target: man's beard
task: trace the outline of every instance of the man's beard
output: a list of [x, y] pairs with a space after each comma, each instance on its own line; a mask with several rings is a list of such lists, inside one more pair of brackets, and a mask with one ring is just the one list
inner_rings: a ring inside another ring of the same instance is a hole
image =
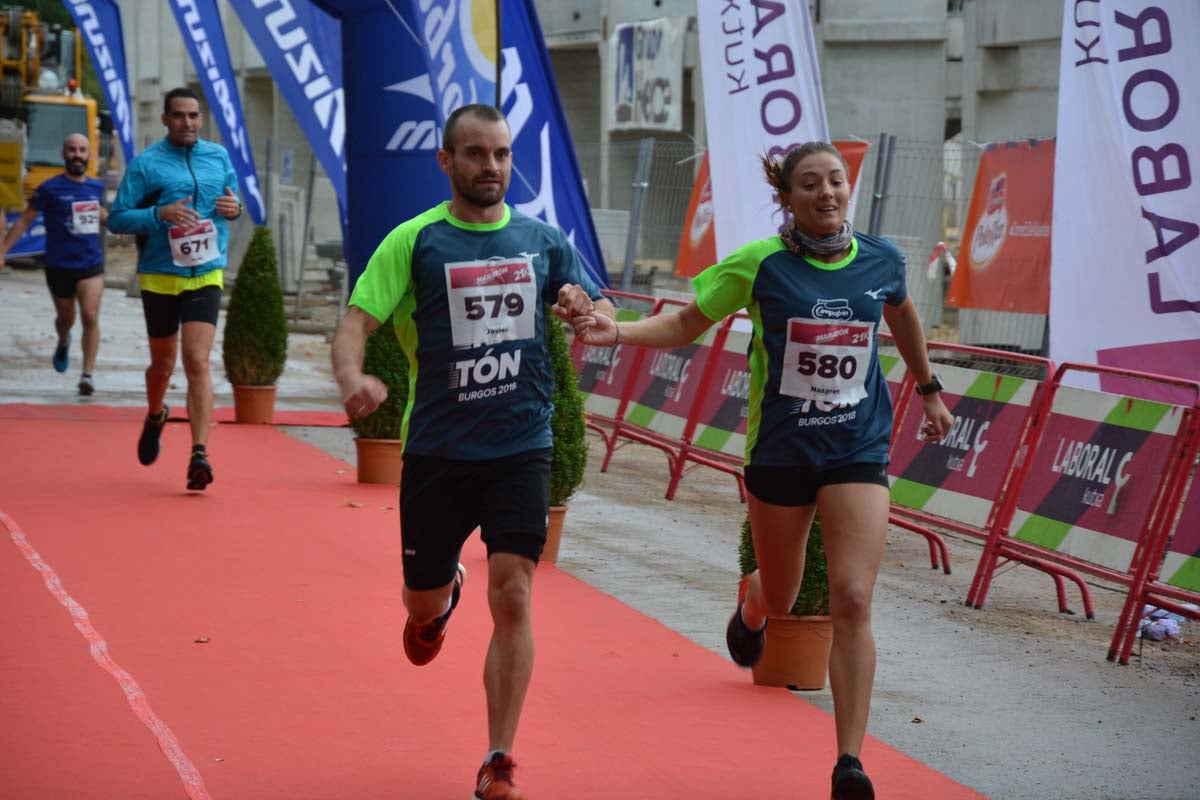
[[455, 183], [461, 198], [480, 208], [487, 208], [503, 203], [506, 192], [507, 186], [501, 185], [479, 185], [461, 178], [456, 178]]
[[73, 161], [64, 161], [66, 171], [71, 175], [76, 176], [81, 176], [85, 174], [87, 169], [87, 162], [75, 160]]

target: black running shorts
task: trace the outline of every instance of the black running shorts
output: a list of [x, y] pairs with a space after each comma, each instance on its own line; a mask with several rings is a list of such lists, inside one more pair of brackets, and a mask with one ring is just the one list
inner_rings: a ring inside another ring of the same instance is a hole
[[44, 268], [45, 279], [50, 292], [54, 297], [62, 299], [72, 299], [76, 297], [77, 284], [83, 280], [104, 274], [104, 264], [91, 267], [82, 269], [74, 268], [59, 268], [48, 266]]
[[221, 290], [218, 286], [212, 285], [174, 295], [142, 291], [141, 295], [148, 336], [152, 338], [161, 338], [174, 336], [178, 331], [181, 323], [192, 322], [205, 322], [216, 326], [220, 308]]
[[547, 448], [485, 461], [464, 461], [405, 454], [400, 487], [402, 558], [405, 583], [412, 590], [432, 590], [451, 583], [465, 541], [478, 526], [488, 553], [513, 553], [537, 562], [545, 542], [549, 497], [549, 481], [552, 450]]
[[745, 489], [758, 500], [774, 505], [785, 506], [804, 506], [814, 503], [821, 487], [834, 484], [855, 483], [877, 484], [885, 487], [889, 486], [886, 464], [876, 463], [855, 463], [827, 470], [817, 471], [796, 467], [761, 466], [747, 465], [744, 471]]

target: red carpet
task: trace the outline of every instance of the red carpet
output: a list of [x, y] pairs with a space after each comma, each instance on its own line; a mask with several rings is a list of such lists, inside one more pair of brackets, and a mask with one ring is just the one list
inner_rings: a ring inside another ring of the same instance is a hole
[[[0, 796], [7, 798], [160, 798], [466, 800], [486, 745], [481, 673], [488, 634], [483, 549], [474, 538], [464, 555], [469, 577], [443, 655], [421, 670], [406, 663], [398, 635], [404, 620], [395, 488], [357, 485], [352, 467], [267, 426], [221, 425], [209, 441], [217, 481], [204, 493], [185, 492], [186, 425], [169, 423], [159, 463], [144, 469], [134, 458], [139, 418], [89, 406], [91, 412], [0, 415], [0, 682]], [[783, 690], [757, 687], [735, 666], [553, 567], [542, 567], [534, 588], [538, 662], [516, 750], [521, 785], [535, 800], [828, 797], [828, 770], [834, 761], [832, 718]], [[982, 797], [873, 739], [862, 756], [886, 800]]]

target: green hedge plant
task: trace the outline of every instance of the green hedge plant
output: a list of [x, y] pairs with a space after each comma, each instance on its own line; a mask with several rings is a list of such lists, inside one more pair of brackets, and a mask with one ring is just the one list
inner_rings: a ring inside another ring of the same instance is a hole
[[[795, 616], [829, 616], [829, 592], [827, 566], [823, 545], [822, 528], [819, 516], [815, 516], [813, 521], [806, 548], [805, 561], [801, 589], [790, 613]], [[746, 575], [758, 569], [753, 546], [749, 515], [743, 523], [739, 548], [739, 562], [742, 574]]]
[[268, 227], [255, 227], [252, 239], [240, 266], [230, 297], [226, 317], [222, 348], [226, 376], [231, 384], [239, 386], [267, 386], [275, 384], [283, 370], [287, 357], [287, 326], [277, 265], [276, 250]]
[[365, 345], [363, 371], [378, 378], [387, 386], [388, 399], [368, 417], [350, 419], [351, 427], [358, 437], [373, 439], [400, 439], [404, 414], [409, 395], [409, 362], [397, 338], [391, 318], [369, 335]]
[[550, 506], [562, 506], [582, 483], [586, 466], [588, 448], [583, 398], [578, 389], [578, 378], [571, 358], [569, 344], [561, 322], [546, 306], [545, 342], [554, 376], [553, 412], [551, 422], [553, 441], [553, 455], [550, 480]]

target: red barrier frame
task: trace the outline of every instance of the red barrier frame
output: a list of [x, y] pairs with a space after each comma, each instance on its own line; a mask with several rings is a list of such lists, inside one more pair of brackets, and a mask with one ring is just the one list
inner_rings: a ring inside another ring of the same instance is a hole
[[[1022, 441], [1031, 428], [1044, 392], [1044, 381], [1038, 381], [1025, 416], [1021, 424], [1021, 429], [1005, 467], [999, 491], [982, 529], [928, 512], [892, 504], [890, 518], [891, 523], [922, 535], [930, 542], [932, 569], [939, 567], [934, 552], [935, 545], [941, 554], [944, 574], [951, 574], [951, 569], [944, 541], [929, 525], [933, 525], [979, 538], [987, 538], [996, 518], [1006, 492], [1017, 472]], [[1043, 357], [944, 342], [927, 342], [927, 351], [932, 355], [937, 351], [959, 353], [1039, 366], [1045, 369], [1048, 376], [1054, 373], [1053, 361]], [[902, 397], [895, 405], [892, 438], [893, 444], [902, 432], [903, 420], [914, 395], [915, 378], [907, 372], [900, 391]], [[1067, 607], [1061, 579], [1055, 576], [1058, 592], [1060, 611], [1066, 611]]]
[[[593, 413], [588, 411], [585, 415], [585, 425], [600, 435], [605, 444], [606, 456], [601, 472], [605, 471], [615, 442], [615, 431], [617, 419]], [[614, 300], [627, 299], [650, 306], [652, 315], [659, 310], [661, 301], [657, 300], [651, 296], [617, 290], [604, 289], [600, 291], [604, 297]], [[575, 351], [583, 346], [578, 338], [573, 338], [571, 345], [573, 361]], [[623, 399], [618, 406], [617, 417], [622, 416], [626, 404]], [[635, 362], [632, 369], [640, 365], [640, 352], [643, 348], [638, 348], [639, 352], [635, 353]], [[604, 425], [610, 426], [607, 430]]]
[[685, 467], [689, 461], [698, 466], [705, 466], [733, 475], [737, 481], [740, 501], [746, 503], [746, 493], [744, 479], [744, 457], [737, 457], [693, 445], [693, 440], [704, 398], [711, 389], [718, 360], [715, 356], [722, 352], [735, 319], [750, 319], [746, 314], [740, 312], [723, 319], [716, 334], [681, 437], [681, 445], [671, 471], [671, 476], [665, 499], [672, 500], [683, 477], [692, 470]]
[[1136, 550], [1131, 564], [1133, 575], [1124, 605], [1117, 624], [1107, 657], [1108, 661], [1116, 661], [1127, 666], [1140, 623], [1142, 607], [1147, 603], [1192, 619], [1200, 619], [1200, 613], [1182, 604], [1188, 601], [1200, 605], [1200, 594], [1158, 582], [1161, 567], [1172, 532], [1178, 522], [1178, 514], [1173, 512], [1182, 504], [1189, 483], [1196, 480], [1193, 474], [1200, 449], [1200, 386], [1197, 386], [1198, 397], [1192, 408], [1185, 412], [1190, 419], [1181, 421], [1181, 426], [1190, 422], [1189, 429], [1181, 439], [1179, 459], [1172, 473], [1164, 502], [1158, 515], [1159, 523], [1145, 547]]
[[[625, 417], [638, 375], [646, 356], [647, 348], [639, 346], [632, 362], [630, 377], [623, 390], [615, 419], [611, 420], [613, 428], [606, 442], [606, 453], [600, 471], [606, 472], [616, 451], [624, 446], [619, 440], [644, 444], [660, 449], [667, 457], [672, 489], [678, 484], [672, 479], [681, 468], [681, 454], [685, 444], [683, 440], [669, 437], [627, 422]], [[654, 301], [652, 310], [647, 318], [660, 314], [667, 305], [682, 307], [688, 302], [671, 298], [660, 298]], [[704, 378], [710, 376], [709, 363], [721, 336], [719, 329], [710, 352], [710, 356], [703, 366], [700, 388], [697, 394], [705, 389]], [[685, 423], [685, 431], [696, 405], [694, 400]], [[668, 489], [667, 499], [673, 499], [674, 490]], [[744, 487], [738, 475], [740, 491]]]
[[[1179, 476], [1183, 465], [1189, 470], [1195, 457], [1197, 412], [1200, 408], [1200, 383], [1161, 375], [1113, 367], [1067, 362], [1059, 366], [1045, 386], [1042, 400], [1025, 439], [1019, 447], [1020, 459], [1017, 472], [1001, 492], [1001, 500], [965, 604], [981, 609], [1001, 558], [1050, 573], [1055, 580], [1061, 612], [1066, 610], [1062, 579], [1073, 580], [1081, 592], [1087, 618], [1092, 621], [1095, 617], [1089, 590], [1078, 572], [1094, 575], [1128, 586], [1130, 590], [1118, 624], [1117, 634], [1124, 634], [1129, 626], [1126, 622], [1135, 599], [1134, 586], [1144, 586], [1151, 570], [1156, 570], [1166, 546], [1166, 534], [1173, 516], [1163, 513], [1181, 497], [1186, 476]], [[1064, 375], [1071, 371], [1115, 376], [1191, 389], [1195, 395], [1192, 407], [1185, 409], [1167, 456], [1163, 475], [1157, 484], [1127, 572], [1122, 572], [1072, 556], [1013, 539], [1010, 535], [1010, 527], [1024, 483], [1032, 466], [1034, 453], [1041, 442], [1054, 400]], [[1184, 460], [1190, 450], [1192, 460]], [[1113, 652], [1118, 647], [1114, 636]]]

